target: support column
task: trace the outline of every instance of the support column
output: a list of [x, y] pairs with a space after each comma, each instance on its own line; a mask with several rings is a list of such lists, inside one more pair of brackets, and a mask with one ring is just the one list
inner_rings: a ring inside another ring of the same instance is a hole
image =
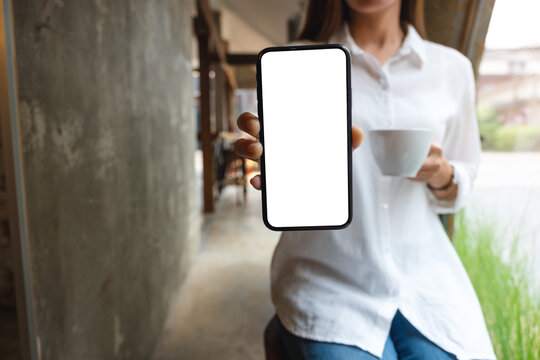
[[210, 80], [209, 76], [210, 68], [209, 32], [202, 19], [197, 18], [195, 25], [198, 41], [200, 93], [201, 144], [203, 157], [203, 208], [205, 213], [209, 213], [214, 212], [215, 208], [214, 187], [214, 150], [211, 127], [210, 110]]

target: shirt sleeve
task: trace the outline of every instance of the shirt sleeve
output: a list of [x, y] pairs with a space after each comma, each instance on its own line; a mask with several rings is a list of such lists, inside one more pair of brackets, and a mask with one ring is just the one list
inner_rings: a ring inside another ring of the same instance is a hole
[[[466, 80], [461, 82], [461, 86], [455, 85], [459, 92], [457, 96], [458, 100], [456, 115], [447, 122], [446, 130], [442, 145], [443, 151], [443, 155], [454, 168], [454, 177], [458, 186], [457, 198], [451, 201], [438, 200], [429, 189], [426, 189], [430, 203], [434, 211], [439, 214], [455, 213], [464, 206], [472, 191], [473, 183], [477, 172], [481, 151], [481, 146], [475, 108], [475, 84], [474, 75], [471, 63], [468, 59], [464, 58], [465, 66], [460, 66], [461, 69], [459, 77]], [[454, 74], [450, 76], [455, 76], [458, 74]]]

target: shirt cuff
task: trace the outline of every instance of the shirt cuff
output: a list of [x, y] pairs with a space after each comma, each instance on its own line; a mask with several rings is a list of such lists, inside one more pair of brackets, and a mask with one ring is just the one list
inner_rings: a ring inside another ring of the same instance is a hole
[[468, 197], [471, 191], [472, 181], [472, 177], [464, 165], [458, 162], [450, 161], [448, 163], [454, 167], [454, 179], [458, 186], [457, 195], [454, 200], [440, 200], [435, 197], [431, 190], [426, 187], [428, 200], [432, 209], [438, 214], [450, 214], [458, 212], [465, 204]]

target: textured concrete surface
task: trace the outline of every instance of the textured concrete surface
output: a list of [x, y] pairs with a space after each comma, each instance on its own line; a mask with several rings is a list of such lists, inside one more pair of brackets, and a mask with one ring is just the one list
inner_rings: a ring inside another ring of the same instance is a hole
[[147, 1], [143, 0], [103, 1], [13, 0], [21, 117], [29, 223], [31, 261], [38, 341], [42, 359], [148, 359], [162, 329], [172, 295], [179, 287], [198, 248], [200, 217], [196, 201], [193, 159], [195, 135], [193, 108], [193, 83], [191, 73], [191, 15], [194, 2], [190, 0]]
[[206, 244], [197, 259], [178, 298], [173, 305], [162, 337], [154, 354], [153, 360], [213, 360], [264, 359], [263, 342], [263, 329], [274, 313], [270, 298], [269, 279], [270, 259], [280, 234], [266, 229], [262, 221], [260, 194], [251, 188], [248, 194], [248, 203], [244, 206], [238, 205], [238, 194], [235, 188], [229, 187], [224, 190], [215, 215], [206, 218], [203, 233]]
[[14, 308], [4, 307], [0, 306], [0, 359], [5, 360], [19, 360], [20, 356], [19, 343], [17, 317], [16, 309]]

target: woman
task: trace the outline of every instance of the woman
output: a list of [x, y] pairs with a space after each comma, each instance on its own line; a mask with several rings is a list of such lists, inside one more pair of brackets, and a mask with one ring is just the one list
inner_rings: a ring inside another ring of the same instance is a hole
[[[301, 40], [344, 44], [351, 51], [353, 99], [353, 143], [356, 148], [362, 140], [362, 129], [426, 127], [432, 129], [434, 142], [424, 163], [415, 178], [406, 179], [381, 176], [367, 145], [359, 147], [353, 154], [354, 219], [346, 230], [283, 232], [272, 262], [272, 298], [276, 308], [281, 340], [290, 359], [495, 359], [479, 304], [470, 281], [439, 220], [438, 214], [457, 212], [469, 195], [479, 159], [480, 147], [474, 108], [474, 79], [470, 62], [455, 50], [423, 40], [411, 23], [411, 1], [389, 0], [311, 0]], [[241, 155], [258, 161], [263, 147], [255, 140], [241, 139], [235, 149]], [[238, 119], [239, 128], [257, 138], [259, 130], [258, 118], [245, 112]], [[260, 179], [258, 175], [250, 181], [255, 188], [260, 189]]]

